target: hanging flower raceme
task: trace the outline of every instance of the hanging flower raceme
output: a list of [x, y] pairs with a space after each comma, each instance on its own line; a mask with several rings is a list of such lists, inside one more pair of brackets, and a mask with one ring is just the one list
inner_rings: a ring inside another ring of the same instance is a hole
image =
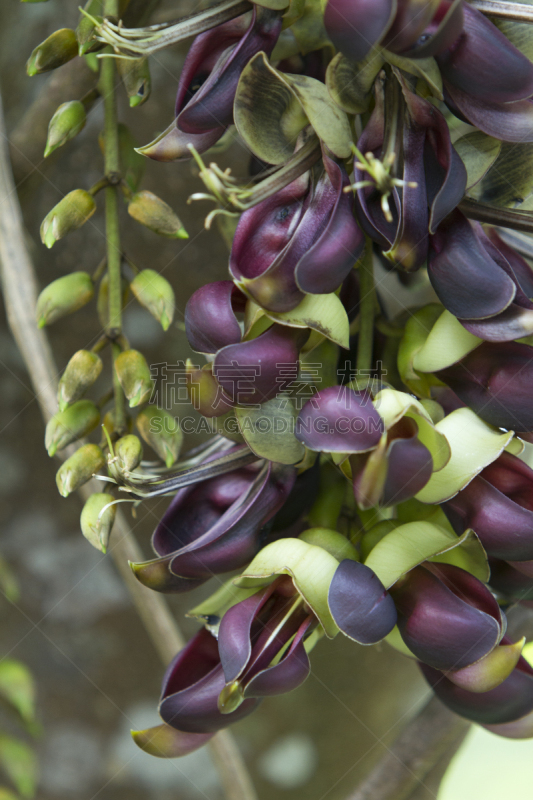
[[242, 333], [236, 314], [243, 306], [243, 297], [231, 281], [219, 281], [205, 286], [196, 291], [190, 299], [185, 310], [185, 323], [188, 340], [192, 348], [203, 353], [214, 354], [211, 371], [206, 373], [206, 380], [211, 382], [204, 392], [208, 400], [201, 401], [200, 410], [210, 416], [216, 416], [226, 412], [230, 406], [261, 404], [274, 397], [295, 380], [298, 374], [299, 352], [309, 335], [309, 330], [274, 324], [255, 338], [243, 340]]
[[461, 0], [435, 0], [422, 4], [414, 0], [356, 0], [328, 0], [324, 15], [324, 21], [328, 34], [335, 45], [346, 57], [354, 61], [361, 61], [374, 48], [378, 45], [398, 54], [411, 58], [425, 58], [443, 51], [455, 42], [460, 35], [463, 27], [463, 5]]
[[167, 130], [151, 143], [140, 149], [142, 154], [159, 161], [170, 161], [192, 157], [187, 145], [192, 144], [198, 153], [203, 153], [215, 144], [233, 120], [233, 102], [241, 72], [252, 57], [261, 50], [270, 55], [281, 30], [281, 15], [277, 11], [254, 5], [251, 14], [246, 14], [197, 36], [188, 52], [180, 78], [176, 101], [176, 119]]
[[526, 561], [533, 560], [533, 470], [515, 455], [505, 452], [489, 465], [460, 492], [447, 502], [442, 507], [457, 533], [461, 534], [466, 528], [474, 528], [489, 556], [510, 561]]
[[445, 671], [460, 670], [478, 661], [494, 649], [505, 632], [505, 619], [494, 597], [482, 582], [466, 571], [453, 565], [426, 562], [412, 570], [389, 590], [394, 600], [398, 615], [398, 627], [404, 643], [418, 659], [436, 669]]
[[158, 557], [149, 561], [132, 564], [135, 576], [145, 585], [160, 592], [184, 592], [199, 586], [214, 575], [240, 568], [252, 559], [262, 545], [264, 526], [280, 509], [289, 495], [297, 475], [293, 468], [268, 462], [260, 467], [253, 465], [184, 488], [178, 491], [156, 529], [152, 539], [152, 545]]
[[533, 332], [533, 272], [525, 260], [503, 241], [493, 229], [488, 237], [478, 223], [471, 223], [460, 211], [455, 211], [441, 225], [430, 241], [430, 255], [428, 263], [428, 275], [439, 298], [446, 308], [459, 319], [467, 330], [481, 339], [494, 342], [509, 341], [526, 336]]
[[435, 56], [444, 81], [445, 100], [453, 112], [487, 134], [504, 141], [519, 142], [529, 142], [533, 140], [533, 105], [529, 100], [533, 94], [533, 64], [483, 14], [467, 3], [463, 3], [463, 29], [458, 39], [446, 50], [440, 50]]
[[312, 173], [306, 173], [272, 196], [242, 214], [236, 231], [230, 258], [230, 271], [238, 286], [260, 306], [274, 312], [282, 312], [294, 309], [307, 294], [325, 294], [335, 291], [346, 277], [361, 254], [364, 246], [364, 237], [353, 216], [353, 198], [343, 191], [349, 184], [348, 176], [342, 162], [331, 158], [323, 147], [323, 172], [317, 181]]
[[376, 83], [376, 105], [359, 141], [354, 167], [357, 215], [363, 229], [383, 250], [387, 259], [407, 271], [417, 270], [427, 259], [429, 236], [462, 199], [466, 184], [466, 169], [451, 143], [448, 126], [443, 116], [433, 104], [412, 92], [399, 72], [395, 71], [397, 77], [388, 78], [384, 94], [380, 79]]

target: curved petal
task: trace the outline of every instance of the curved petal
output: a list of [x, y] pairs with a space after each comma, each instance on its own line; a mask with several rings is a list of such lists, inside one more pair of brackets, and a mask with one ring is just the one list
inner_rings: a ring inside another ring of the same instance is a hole
[[451, 313], [458, 317], [470, 320], [487, 318], [500, 313], [509, 306], [515, 295], [516, 289], [515, 284], [498, 263], [492, 258], [471, 223], [457, 210], [442, 224], [437, 232], [431, 239], [428, 272], [432, 285], [440, 300]]
[[282, 694], [298, 688], [308, 677], [310, 670], [309, 659], [304, 644], [304, 636], [309, 628], [311, 619], [307, 618], [300, 627], [293, 640], [287, 652], [277, 664], [270, 666], [254, 675], [245, 685], [243, 694], [245, 698], [257, 698]]
[[173, 758], [185, 756], [203, 746], [215, 735], [211, 733], [204, 734], [184, 733], [164, 723], [146, 730], [131, 731], [132, 737], [136, 745], [142, 750], [153, 756], [164, 758]]
[[491, 571], [490, 585], [499, 592], [508, 598], [512, 598], [516, 602], [533, 600], [533, 577], [527, 575], [512, 566], [507, 562], [493, 559], [490, 563]]
[[331, 613], [337, 625], [345, 635], [361, 644], [374, 644], [381, 640], [394, 628], [397, 618], [397, 612], [392, 598], [374, 572], [362, 563], [346, 559], [339, 564], [329, 588], [328, 601]]
[[271, 595], [275, 588], [275, 583], [231, 607], [223, 616], [219, 626], [218, 643], [220, 657], [226, 683], [231, 683], [239, 677], [245, 668], [252, 653], [251, 630], [255, 617]]
[[531, 401], [533, 390], [533, 349], [527, 345], [515, 342], [495, 343], [485, 342], [459, 362], [434, 374], [454, 391], [456, 395], [487, 423], [510, 430], [533, 431], [533, 407]]
[[364, 392], [355, 392], [345, 386], [335, 386], [319, 392], [304, 406], [297, 419], [295, 434], [298, 439], [309, 448], [321, 452], [333, 452], [352, 453], [368, 451], [378, 444], [384, 429], [383, 421], [377, 412], [368, 394]]
[[274, 397], [294, 382], [298, 374], [299, 350], [305, 341], [310, 331], [275, 324], [255, 339], [227, 346], [218, 351], [213, 363], [213, 372], [217, 380], [231, 401], [241, 405], [260, 404]]
[[419, 665], [426, 679], [439, 699], [454, 712], [466, 718], [483, 725], [497, 725], [512, 722], [521, 718], [533, 711], [533, 672], [522, 657], [518, 665], [508, 678], [495, 689], [482, 693], [470, 692], [455, 685], [436, 670], [424, 664]]
[[414, 59], [422, 59], [435, 56], [451, 47], [459, 38], [463, 30], [463, 0], [441, 0], [437, 11], [419, 39], [411, 49], [403, 52], [402, 56]]
[[199, 154], [206, 152], [219, 140], [225, 131], [225, 128], [221, 127], [198, 134], [191, 134], [185, 133], [178, 128], [175, 119], [169, 127], [151, 142], [137, 150], [142, 154], [156, 161], [165, 162], [170, 162], [178, 160], [187, 160], [192, 158], [188, 145], [192, 144]]
[[235, 344], [241, 341], [242, 332], [235, 314], [235, 310], [244, 310], [244, 300], [234, 285], [232, 281], [216, 281], [205, 285], [195, 291], [187, 303], [185, 310], [185, 327], [187, 338], [191, 347], [198, 352], [205, 353], [216, 353], [219, 349], [231, 344]]
[[526, 309], [514, 302], [497, 316], [481, 320], [474, 320], [462, 319], [461, 324], [472, 334], [488, 342], [507, 342], [528, 336], [533, 333], [533, 309]]
[[467, 3], [463, 3], [463, 32], [457, 43], [450, 49], [436, 57], [440, 71], [446, 81], [472, 97], [492, 103], [507, 103], [525, 99], [533, 96], [533, 64], [479, 11]]
[[427, 2], [423, 0], [398, 0], [396, 13], [393, 21], [382, 40], [382, 45], [393, 52], [399, 54], [411, 49], [425, 30], [437, 12], [441, 0], [431, 0]]
[[428, 449], [418, 438], [418, 430], [415, 430], [411, 435], [404, 438], [394, 438], [389, 445], [387, 457], [387, 472], [381, 502], [383, 506], [395, 505], [409, 499], [419, 492], [429, 482], [433, 469], [433, 459]]
[[501, 636], [500, 626], [494, 618], [472, 606], [458, 597], [435, 575], [423, 567], [415, 567], [401, 583], [390, 589], [398, 612], [398, 627], [405, 644], [421, 661], [439, 670], [459, 670], [481, 659], [496, 646]]
[[505, 104], [498, 104], [472, 97], [445, 80], [444, 85], [444, 100], [454, 114], [465, 120], [486, 134], [502, 141], [524, 143], [533, 142], [533, 103], [529, 100], [523, 100]]
[[351, 60], [357, 62], [362, 61], [374, 45], [379, 42], [393, 21], [397, 5], [395, 0], [361, 0], [355, 3], [351, 0], [329, 0], [324, 11], [324, 24], [327, 32], [335, 47]]

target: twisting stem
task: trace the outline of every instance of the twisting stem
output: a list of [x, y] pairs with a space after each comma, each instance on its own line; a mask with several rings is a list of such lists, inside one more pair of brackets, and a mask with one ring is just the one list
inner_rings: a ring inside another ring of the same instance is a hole
[[369, 376], [372, 365], [374, 323], [375, 301], [375, 292], [373, 268], [373, 262], [372, 241], [367, 238], [364, 251], [358, 271], [359, 275], [359, 294], [360, 298], [359, 313], [360, 324], [358, 337], [357, 360], [357, 376], [362, 379]]
[[[57, 410], [57, 371], [45, 332], [35, 325], [34, 311], [37, 295], [35, 273], [26, 245], [21, 212], [10, 166], [0, 95], [0, 252], [2, 287], [10, 328], [22, 355], [42, 414], [46, 422]], [[184, 639], [164, 597], [140, 584], [131, 571], [127, 561], [142, 561], [143, 555], [123, 514], [118, 512], [114, 528], [112, 544], [109, 551], [123, 579], [138, 614], [165, 666], [184, 644]], [[241, 754], [231, 733], [225, 730], [219, 732], [209, 743], [227, 800], [256, 800], [256, 794]], [[79, 492], [85, 499], [95, 488], [87, 483]]]
[[[120, 167], [115, 84], [115, 64], [113, 59], [104, 59], [101, 68], [100, 88], [103, 95], [105, 120], [104, 127], [105, 175], [109, 183], [105, 189], [107, 266], [109, 286], [109, 300], [107, 333], [110, 338], [115, 339], [121, 334], [122, 324], [121, 259], [120, 234], [118, 215], [118, 202], [117, 185], [120, 181]], [[114, 426], [119, 434], [125, 431], [126, 426], [125, 407], [125, 400], [121, 385], [113, 368], [113, 382], [115, 403], [114, 412]], [[104, 7], [106, 16], [118, 16], [118, 0], [106, 0]], [[112, 348], [113, 362], [120, 353], [120, 348], [115, 343]]]

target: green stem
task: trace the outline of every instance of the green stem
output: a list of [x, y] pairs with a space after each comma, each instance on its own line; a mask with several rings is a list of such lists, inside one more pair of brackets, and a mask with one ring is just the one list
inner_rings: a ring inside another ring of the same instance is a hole
[[357, 377], [364, 382], [365, 377], [369, 378], [372, 365], [375, 302], [375, 292], [373, 268], [373, 259], [372, 242], [367, 238], [364, 252], [358, 269], [359, 275], [360, 310], [359, 317], [360, 321], [357, 354]]
[[[115, 82], [116, 78], [114, 58], [102, 59], [100, 89], [104, 103], [104, 134], [105, 174], [110, 184], [105, 188], [106, 220], [106, 244], [109, 287], [109, 308], [107, 334], [113, 341], [121, 334], [122, 324], [121, 254], [118, 206], [117, 185], [120, 181], [120, 167]], [[113, 382], [115, 402], [114, 425], [120, 435], [126, 429], [125, 400], [123, 392], [113, 367]], [[104, 15], [118, 17], [118, 0], [105, 0]], [[114, 343], [112, 348], [113, 362], [120, 352], [120, 347]]]

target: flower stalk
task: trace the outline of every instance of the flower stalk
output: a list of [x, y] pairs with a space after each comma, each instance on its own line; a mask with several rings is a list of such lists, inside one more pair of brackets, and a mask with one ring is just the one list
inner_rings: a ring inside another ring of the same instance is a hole
[[358, 268], [360, 285], [360, 322], [358, 338], [357, 359], [357, 374], [362, 377], [368, 376], [372, 367], [375, 302], [375, 290], [373, 268], [373, 253], [371, 240], [367, 237], [365, 249]]

